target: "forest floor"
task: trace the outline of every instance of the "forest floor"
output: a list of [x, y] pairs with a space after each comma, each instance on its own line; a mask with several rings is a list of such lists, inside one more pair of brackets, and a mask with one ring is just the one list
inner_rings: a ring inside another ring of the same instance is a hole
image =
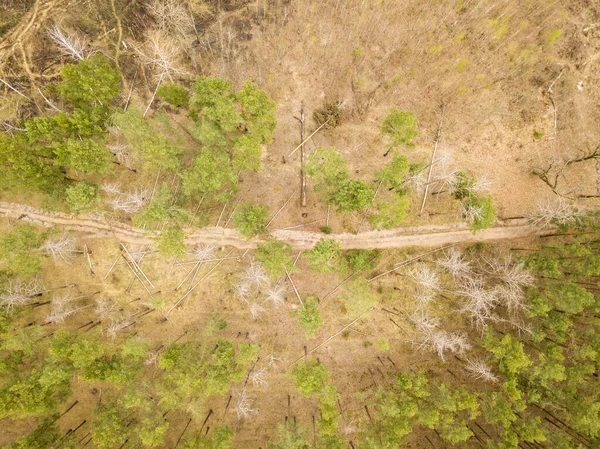
[[[289, 244], [295, 249], [303, 250], [312, 248], [320, 239], [332, 239], [340, 243], [344, 249], [389, 248], [401, 248], [419, 246], [440, 246], [450, 244], [520, 238], [529, 236], [540, 231], [527, 223], [527, 219], [512, 219], [504, 221], [501, 225], [483, 230], [476, 233], [466, 228], [464, 223], [418, 226], [379, 231], [372, 231], [355, 234], [346, 233], [336, 234], [327, 234], [305, 231], [283, 230], [274, 230], [269, 235]], [[0, 214], [9, 218], [44, 226], [59, 226], [65, 229], [91, 234], [95, 237], [111, 237], [128, 243], [139, 244], [149, 244], [153, 242], [151, 232], [102, 218], [84, 217], [78, 218], [68, 214], [47, 212], [25, 205], [1, 202], [0, 207]], [[240, 249], [250, 249], [265, 241], [264, 238], [244, 239], [237, 230], [218, 227], [213, 227], [187, 234], [186, 245], [209, 244], [230, 246]], [[546, 233], [553, 230], [545, 229]]]

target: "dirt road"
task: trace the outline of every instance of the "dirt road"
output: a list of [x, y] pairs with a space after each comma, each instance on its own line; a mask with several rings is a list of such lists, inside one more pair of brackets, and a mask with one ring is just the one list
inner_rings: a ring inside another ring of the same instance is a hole
[[[431, 247], [457, 243], [488, 241], [524, 237], [535, 234], [536, 230], [527, 224], [525, 219], [506, 221], [495, 227], [480, 231], [476, 234], [466, 228], [464, 223], [435, 226], [406, 227], [383, 231], [373, 231], [357, 234], [346, 233], [325, 235], [321, 233], [289, 230], [274, 230], [270, 235], [289, 244], [295, 249], [302, 250], [309, 249], [322, 238], [336, 239], [345, 249], [372, 248], [398, 248], [414, 246]], [[84, 238], [113, 238], [130, 244], [152, 244], [154, 233], [130, 226], [120, 222], [108, 220], [101, 217], [80, 216], [76, 217], [68, 214], [48, 212], [24, 205], [0, 202], [0, 216], [4, 216], [14, 221], [26, 222], [48, 227], [57, 226], [66, 230], [73, 230], [82, 233]], [[265, 238], [243, 239], [235, 229], [215, 228], [205, 228], [195, 231], [188, 230], [186, 241], [187, 245], [204, 244], [212, 244], [247, 249], [255, 248]]]

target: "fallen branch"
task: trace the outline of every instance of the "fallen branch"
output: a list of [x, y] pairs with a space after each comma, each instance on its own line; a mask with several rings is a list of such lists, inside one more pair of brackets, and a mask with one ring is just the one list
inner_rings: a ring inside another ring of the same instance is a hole
[[295, 365], [299, 361], [305, 358], [316, 350], [321, 347], [340, 334], [355, 323], [361, 319], [375, 308], [371, 307], [370, 309], [355, 319], [347, 325], [320, 344], [315, 347], [309, 351], [304, 355], [295, 361], [291, 366]]
[[328, 120], [326, 121], [315, 130], [311, 135], [301, 142], [301, 144], [296, 147], [288, 156], [288, 158], [290, 157], [307, 142], [311, 138], [321, 129], [328, 123], [330, 119], [326, 119]]
[[428, 255], [441, 251], [450, 247], [454, 246], [454, 244], [451, 244], [422, 254], [404, 261], [395, 266], [394, 268], [367, 280], [369, 283], [381, 277], [396, 271], [409, 263], [420, 259]]
[[431, 179], [432, 169], [440, 140], [442, 131], [444, 117], [446, 104], [442, 104], [442, 113], [440, 119], [438, 123], [438, 128], [435, 141], [434, 148], [428, 172], [427, 181], [419, 214], [420, 215], [422, 214], [425, 206], [429, 188], [429, 184]]
[[286, 274], [287, 278], [289, 281], [301, 305], [302, 304], [303, 306], [303, 303], [296, 287], [286, 267], [284, 267]]
[[[188, 291], [167, 311], [167, 315], [171, 313], [180, 303], [184, 301], [187, 296], [205, 279], [222, 263], [225, 258], [224, 259], [220, 261], [203, 276], [198, 282], [188, 289]], [[226, 256], [226, 257], [233, 252], [235, 248], [232, 248]]]
[[7, 86], [7, 87], [21, 96], [32, 102], [33, 102], [33, 100], [22, 93], [12, 86], [7, 82], [4, 79], [0, 78], [0, 82], [1, 82]]
[[281, 211], [282, 211], [292, 198], [293, 196], [293, 192], [288, 199], [289, 200], [286, 200], [282, 207], [276, 212], [266, 225], [267, 228], [273, 221]]

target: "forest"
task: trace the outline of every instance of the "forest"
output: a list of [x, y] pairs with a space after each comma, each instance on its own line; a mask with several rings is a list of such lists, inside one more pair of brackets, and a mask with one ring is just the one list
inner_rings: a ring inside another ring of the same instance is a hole
[[0, 445], [9, 449], [395, 449], [399, 448], [592, 449], [600, 447], [600, 134], [600, 4], [576, 0], [435, 0], [430, 2], [367, 0], [5, 0], [0, 7]]

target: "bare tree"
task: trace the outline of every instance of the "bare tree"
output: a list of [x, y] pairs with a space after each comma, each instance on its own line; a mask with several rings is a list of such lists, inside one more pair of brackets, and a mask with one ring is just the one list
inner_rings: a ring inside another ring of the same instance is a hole
[[101, 297], [96, 299], [96, 305], [95, 312], [102, 321], [103, 321], [113, 316], [118, 310], [118, 306], [113, 300], [106, 298]]
[[113, 195], [121, 195], [122, 193], [121, 186], [116, 183], [112, 183], [106, 182], [102, 184], [101, 189], [108, 194]]
[[147, 114], [159, 88], [162, 83], [166, 78], [173, 82], [173, 76], [183, 75], [184, 71], [180, 68], [181, 50], [181, 45], [159, 30], [155, 30], [148, 33], [146, 42], [142, 48], [135, 48], [136, 52], [138, 53], [143, 64], [151, 68], [155, 75], [157, 83], [151, 99], [146, 108], [143, 115]]
[[16, 307], [21, 307], [28, 304], [32, 298], [40, 296], [43, 290], [43, 287], [36, 278], [23, 282], [21, 279], [9, 280], [9, 285], [0, 295], [0, 307], [7, 309], [8, 312], [12, 312]]
[[280, 361], [281, 363], [282, 361], [283, 360], [279, 357], [275, 356], [275, 354], [270, 354], [269, 358], [268, 359], [268, 364], [270, 368], [276, 369]]
[[268, 288], [265, 293], [265, 299], [269, 302], [276, 308], [283, 306], [285, 301], [285, 296], [287, 292], [285, 285], [277, 285]]
[[486, 364], [484, 360], [480, 359], [467, 359], [467, 365], [465, 369], [470, 372], [473, 377], [477, 379], [482, 379], [489, 382], [495, 383], [499, 380], [497, 376], [492, 372], [490, 367]]
[[253, 370], [253, 371], [250, 376], [250, 379], [255, 387], [264, 387], [268, 386], [268, 383], [264, 378], [268, 371], [266, 367], [261, 367], [263, 368]]
[[489, 322], [499, 320], [494, 311], [499, 301], [498, 292], [494, 290], [487, 289], [478, 282], [475, 281], [471, 282], [465, 282], [460, 293], [468, 300], [461, 310], [463, 312], [469, 313], [472, 321], [477, 328], [483, 330]]
[[439, 290], [442, 288], [437, 271], [431, 268], [426, 264], [418, 264], [410, 270], [409, 275], [412, 279], [420, 285], [427, 289], [434, 290]]
[[268, 275], [264, 269], [258, 264], [252, 263], [246, 270], [243, 276], [243, 280], [252, 286], [260, 287], [268, 283], [270, 279]]
[[56, 299], [53, 299], [52, 303], [55, 305], [47, 316], [46, 319], [46, 323], [51, 323], [55, 324], [64, 322], [66, 318], [76, 313], [89, 307], [90, 306], [76, 307], [71, 307], [69, 303], [73, 300], [67, 295]]
[[195, 260], [199, 262], [205, 262], [216, 257], [214, 256], [216, 245], [207, 245], [203, 246], [199, 244], [192, 252]]
[[132, 192], [121, 194], [109, 201], [109, 203], [113, 209], [119, 211], [130, 214], [135, 214], [145, 207], [150, 202], [150, 192], [141, 188], [138, 188]]
[[121, 143], [115, 143], [117, 144], [107, 145], [107, 147], [109, 150], [115, 157], [118, 163], [122, 165], [131, 170], [133, 169], [133, 159], [131, 153], [128, 151], [127, 146]]
[[254, 320], [256, 320], [260, 319], [262, 315], [266, 312], [266, 310], [263, 306], [256, 302], [251, 302], [249, 308], [250, 312]]
[[459, 279], [467, 277], [471, 272], [471, 262], [465, 259], [459, 251], [454, 248], [450, 248], [448, 251], [444, 251], [444, 256], [436, 260], [436, 263], [446, 269], [455, 279]]
[[243, 282], [238, 284], [234, 287], [234, 291], [235, 295], [239, 297], [242, 301], [247, 302], [248, 302], [248, 297], [250, 294], [251, 289], [249, 284], [247, 282]]
[[120, 319], [113, 321], [110, 325], [103, 329], [103, 332], [106, 332], [110, 337], [115, 338], [117, 334], [122, 331], [131, 326], [134, 322], [131, 321], [129, 317], [124, 317]]
[[236, 405], [235, 409], [238, 419], [246, 419], [258, 413], [260, 411], [252, 406], [252, 399], [248, 397], [247, 393], [245, 388], [236, 396]]
[[61, 29], [59, 25], [55, 24], [54, 26], [48, 29], [48, 33], [51, 38], [59, 48], [64, 55], [69, 56], [77, 60], [83, 60], [91, 53], [86, 49], [90, 46], [85, 38], [76, 33], [70, 33]]
[[173, 36], [182, 38], [184, 39], [194, 32], [195, 36], [195, 26], [193, 17], [190, 14], [186, 6], [180, 0], [152, 0], [146, 3], [147, 10], [155, 19], [157, 29], [161, 30]]
[[579, 210], [565, 199], [564, 197], [560, 196], [553, 201], [547, 199], [544, 201], [539, 203], [536, 211], [529, 215], [530, 224], [541, 229], [545, 228], [553, 224], [562, 225], [567, 225], [577, 223], [584, 215], [583, 211]]
[[465, 202], [461, 204], [461, 215], [465, 218], [466, 222], [470, 224], [483, 219], [485, 214], [483, 206], [477, 206], [469, 202]]
[[40, 248], [41, 251], [50, 255], [55, 262], [61, 260], [69, 264], [74, 254], [83, 252], [76, 249], [75, 237], [73, 234], [65, 233], [60, 236], [59, 238], [46, 241]]
[[455, 354], [462, 354], [471, 347], [467, 340], [463, 335], [446, 331], [444, 330], [436, 329], [422, 334], [422, 341], [419, 345], [420, 348], [427, 348], [437, 353], [441, 360], [445, 360], [445, 353], [449, 351]]

